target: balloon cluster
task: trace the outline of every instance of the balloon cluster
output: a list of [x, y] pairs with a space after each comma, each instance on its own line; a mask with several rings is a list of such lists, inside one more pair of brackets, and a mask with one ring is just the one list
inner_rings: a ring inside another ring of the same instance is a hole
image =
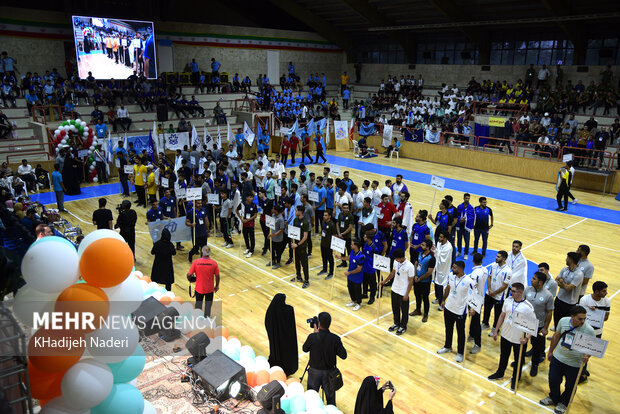
[[[97, 329], [63, 331], [39, 329], [30, 340], [28, 347], [28, 367], [32, 396], [38, 399], [42, 407], [41, 414], [83, 413], [102, 414], [132, 414], [155, 413], [153, 406], [144, 400], [139, 390], [132, 384], [145, 367], [145, 354], [139, 343], [139, 334], [136, 326], [129, 324], [110, 324], [106, 327], [96, 323]], [[110, 230], [97, 230], [84, 238], [77, 252], [71, 243], [60, 237], [45, 237], [33, 243], [25, 255], [22, 264], [22, 273], [27, 284], [16, 294], [13, 310], [16, 317], [27, 326], [33, 327], [33, 312], [57, 311], [88, 312], [105, 319], [112, 315], [128, 315], [140, 306], [143, 296], [143, 290], [137, 277], [131, 274], [134, 260], [132, 252], [120, 235]], [[36, 337], [58, 337], [84, 338], [83, 344], [70, 351], [59, 347], [43, 352], [36, 345]], [[93, 344], [113, 340], [127, 340], [127, 347], [100, 348]]]
[[79, 119], [65, 121], [58, 126], [54, 133], [54, 144], [58, 153], [62, 148], [77, 149], [79, 141], [83, 143], [83, 149], [88, 150], [88, 156], [87, 160], [89, 171], [90, 181], [97, 182], [97, 176], [96, 163], [93, 154], [95, 146], [99, 144], [94, 134], [93, 129], [89, 127], [87, 123]]

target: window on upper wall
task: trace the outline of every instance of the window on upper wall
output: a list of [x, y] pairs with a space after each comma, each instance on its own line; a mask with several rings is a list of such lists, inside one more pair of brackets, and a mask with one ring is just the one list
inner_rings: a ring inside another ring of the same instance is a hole
[[405, 53], [403, 48], [401, 45], [388, 42], [375, 42], [363, 43], [358, 46], [357, 51], [357, 61], [361, 63], [381, 63], [390, 64], [405, 63]]
[[610, 38], [594, 39], [589, 39], [587, 45], [586, 58], [585, 65], [614, 65], [620, 63], [620, 54], [619, 41], [617, 37], [608, 37]]
[[559, 64], [568, 65], [572, 65], [574, 47], [571, 42], [563, 40], [521, 40], [509, 41], [493, 41], [491, 44], [490, 63], [496, 65], [527, 65], [531, 64], [538, 65], [555, 65]]

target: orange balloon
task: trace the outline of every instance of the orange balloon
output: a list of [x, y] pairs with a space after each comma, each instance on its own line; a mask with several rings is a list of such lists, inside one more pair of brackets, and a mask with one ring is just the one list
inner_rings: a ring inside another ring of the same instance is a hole
[[182, 303], [180, 304], [184, 303], [184, 299], [182, 297], [176, 296], [172, 299], [172, 301]]
[[46, 401], [61, 395], [61, 382], [65, 372], [51, 373], [39, 370], [30, 362], [28, 365], [28, 372], [32, 397], [40, 400], [42, 399]]
[[247, 382], [250, 387], [254, 387], [256, 382], [256, 374], [253, 372], [246, 372], [246, 376]]
[[295, 382], [300, 382], [298, 378], [293, 377], [286, 379], [286, 384], [289, 385]]
[[86, 342], [83, 335], [76, 331], [72, 330], [49, 330], [39, 329], [31, 338], [28, 345], [28, 354], [30, 362], [39, 370], [50, 373], [63, 373], [76, 363], [82, 356]]
[[171, 303], [172, 299], [167, 296], [165, 296], [159, 299], [160, 303], [166, 306], [167, 306]]
[[71, 285], [67, 288], [58, 296], [55, 306], [55, 312], [72, 313], [92, 313], [94, 316], [93, 324], [95, 329], [81, 326], [81, 321], [79, 327], [75, 327], [74, 329], [84, 333], [92, 332], [100, 327], [101, 323], [109, 315], [109, 304], [108, 297], [102, 289], [88, 284], [83, 283]]
[[215, 330], [209, 327], [207, 329], [206, 327], [204, 331], [210, 339], [212, 339], [216, 336], [215, 334]]
[[150, 277], [146, 276], [143, 276], [142, 279], [143, 280], [147, 282], [147, 283], [151, 283], [151, 281], [152, 281]]
[[215, 332], [215, 336], [222, 336], [226, 338], [227, 339], [229, 339], [229, 333], [227, 328], [223, 326], [220, 326], [216, 328]]
[[134, 259], [132, 251], [126, 243], [117, 239], [111, 238], [104, 238], [96, 241], [91, 244], [83, 251], [79, 265], [81, 274], [86, 282], [95, 286], [103, 288], [112, 287], [121, 283], [128, 277], [132, 270], [134, 263]]
[[276, 380], [285, 382], [287, 379], [286, 374], [282, 371], [277, 370], [279, 371], [274, 371], [274, 372], [270, 374], [270, 379], [269, 377], [270, 382]]
[[261, 370], [256, 373], [256, 386], [262, 385], [267, 383], [270, 381], [270, 377], [269, 373], [265, 370]]

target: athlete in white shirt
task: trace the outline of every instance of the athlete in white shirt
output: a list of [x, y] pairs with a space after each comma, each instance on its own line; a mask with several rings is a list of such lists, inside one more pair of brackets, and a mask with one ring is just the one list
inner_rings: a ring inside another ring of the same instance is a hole
[[512, 249], [508, 256], [507, 263], [511, 270], [512, 271], [511, 282], [512, 283], [518, 282], [522, 284], [526, 287], [528, 286], [527, 275], [527, 261], [522, 252], [521, 253], [522, 242], [518, 240], [514, 240], [512, 244]]
[[[484, 298], [485, 292], [485, 285], [488, 279], [488, 269], [484, 266], [482, 266], [482, 262], [483, 256], [479, 253], [475, 253], [473, 256], [473, 262], [474, 266], [470, 275], [469, 276], [474, 284], [475, 292], [482, 298]], [[475, 354], [479, 352], [481, 348], [481, 333], [480, 314], [471, 308], [470, 313], [471, 318], [469, 334], [469, 339], [474, 341], [474, 346], [470, 351], [471, 354]]]
[[436, 264], [434, 270], [433, 281], [435, 285], [435, 295], [439, 305], [438, 310], [443, 311], [442, 301], [443, 303], [443, 290], [446, 285], [450, 271], [450, 266], [452, 255], [453, 245], [449, 242], [447, 233], [442, 231], [439, 235], [435, 253]]
[[[499, 316], [501, 312], [503, 302], [508, 293], [507, 289], [510, 284], [512, 273], [510, 268], [506, 262], [508, 255], [507, 251], [498, 251], [496, 258], [496, 262], [491, 265], [489, 269], [489, 273], [487, 283], [488, 290], [485, 296], [484, 310], [482, 326], [483, 330], [489, 329], [489, 320], [491, 312], [494, 308], [494, 318], [493, 327], [496, 327]], [[491, 331], [488, 336], [493, 336]]]

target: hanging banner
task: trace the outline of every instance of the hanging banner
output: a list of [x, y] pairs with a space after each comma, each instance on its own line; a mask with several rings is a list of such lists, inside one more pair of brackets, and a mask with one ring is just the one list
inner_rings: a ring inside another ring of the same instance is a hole
[[502, 117], [490, 117], [489, 120], [489, 126], [500, 127], [504, 127], [506, 119]]
[[185, 216], [168, 220], [160, 220], [148, 223], [149, 227], [149, 232], [153, 241], [154, 242], [159, 241], [162, 230], [165, 228], [169, 230], [171, 235], [171, 242], [176, 243], [176, 242], [191, 241], [191, 228], [185, 225]]
[[348, 121], [334, 121], [335, 137], [336, 140], [342, 140], [347, 138], [348, 136]]
[[184, 146], [189, 146], [189, 138], [190, 140], [189, 132], [182, 132], [180, 133], [168, 133], [164, 135], [165, 148], [169, 150], [175, 150], [179, 149], [182, 150]]
[[393, 126], [391, 125], [384, 125], [383, 136], [382, 145], [387, 148], [391, 145], [392, 141], [393, 130]]

